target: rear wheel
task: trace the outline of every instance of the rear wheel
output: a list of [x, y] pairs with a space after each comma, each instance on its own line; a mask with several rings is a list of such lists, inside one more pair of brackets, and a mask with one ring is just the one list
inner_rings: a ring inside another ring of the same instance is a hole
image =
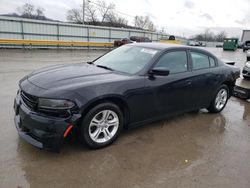
[[209, 112], [213, 113], [217, 113], [223, 110], [227, 103], [229, 96], [229, 90], [227, 86], [226, 85], [222, 85], [217, 92], [217, 93], [215, 97], [208, 108], [207, 108]]
[[121, 111], [118, 106], [112, 103], [106, 102], [108, 103], [103, 103], [96, 106], [87, 113], [82, 123], [81, 128], [81, 140], [90, 147], [95, 149], [99, 148], [104, 147], [110, 144], [117, 138], [123, 127], [123, 115]]

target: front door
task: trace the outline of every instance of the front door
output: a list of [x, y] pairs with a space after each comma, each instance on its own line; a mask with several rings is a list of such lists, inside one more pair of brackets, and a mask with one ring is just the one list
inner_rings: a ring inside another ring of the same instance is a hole
[[167, 68], [171, 73], [167, 76], [157, 76], [155, 75], [147, 78], [146, 81], [147, 92], [148, 100], [146, 101], [147, 105], [150, 110], [152, 115], [157, 116], [168, 115], [184, 111], [193, 108], [193, 102], [189, 98], [192, 93], [192, 82], [190, 79], [190, 70], [188, 62], [188, 56], [186, 50], [180, 50], [176, 51], [171, 51], [167, 52], [163, 55], [161, 57], [157, 63], [153, 67], [163, 67]]

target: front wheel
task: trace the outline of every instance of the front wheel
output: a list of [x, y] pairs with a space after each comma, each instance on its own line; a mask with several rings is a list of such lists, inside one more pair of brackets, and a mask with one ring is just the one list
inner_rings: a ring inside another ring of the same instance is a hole
[[215, 97], [208, 108], [207, 108], [209, 112], [213, 113], [217, 113], [223, 110], [225, 107], [227, 103], [229, 96], [229, 90], [227, 86], [226, 85], [222, 85], [217, 92], [217, 95], [216, 93]]
[[121, 111], [118, 106], [112, 103], [106, 102], [108, 103], [103, 103], [96, 106], [87, 113], [82, 123], [81, 128], [81, 134], [80, 136], [82, 141], [90, 147], [95, 149], [104, 147], [110, 144], [117, 138], [123, 127], [123, 116]]

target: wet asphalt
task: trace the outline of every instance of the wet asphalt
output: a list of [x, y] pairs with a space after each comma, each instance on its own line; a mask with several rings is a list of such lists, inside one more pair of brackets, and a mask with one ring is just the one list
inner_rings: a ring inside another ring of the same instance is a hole
[[[2, 50], [0, 52], [0, 174], [0, 188], [19, 187], [108, 187], [130, 187], [134, 188], [157, 187], [199, 188], [206, 187], [246, 188], [250, 187], [250, 103], [233, 97], [229, 101], [225, 109], [220, 114], [209, 114], [205, 109], [197, 113], [188, 113], [133, 129], [124, 131], [113, 145], [99, 150], [91, 150], [83, 146], [73, 139], [66, 140], [60, 154], [34, 148], [19, 138], [14, 125], [13, 101], [18, 87], [18, 81], [29, 72], [38, 68], [56, 64], [73, 63], [88, 61], [92, 60], [106, 51], [60, 50]], [[242, 67], [246, 59], [245, 54], [240, 49], [236, 52], [224, 52], [219, 48], [207, 48], [221, 58], [236, 61], [236, 66]]]

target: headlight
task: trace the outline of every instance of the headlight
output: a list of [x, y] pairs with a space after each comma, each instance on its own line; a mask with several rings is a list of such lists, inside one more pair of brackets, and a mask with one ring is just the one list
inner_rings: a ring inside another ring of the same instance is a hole
[[250, 68], [250, 62], [246, 62], [246, 67]]
[[51, 99], [39, 98], [38, 102], [38, 106], [39, 108], [52, 109], [69, 109], [75, 106], [75, 103], [71, 101], [67, 100], [57, 99]]

